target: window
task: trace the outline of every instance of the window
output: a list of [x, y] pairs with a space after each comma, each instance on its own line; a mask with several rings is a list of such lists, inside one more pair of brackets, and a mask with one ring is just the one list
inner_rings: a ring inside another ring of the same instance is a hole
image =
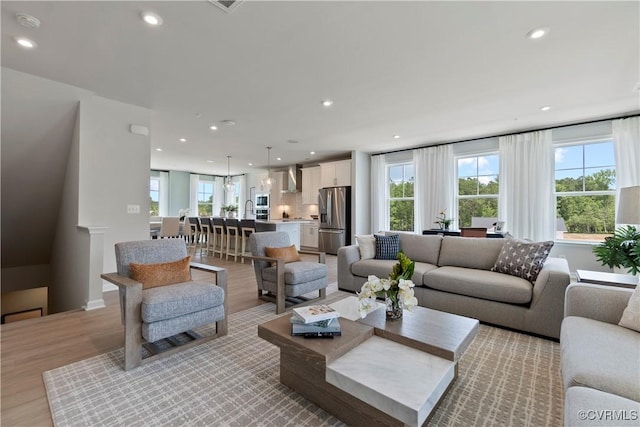
[[212, 216], [213, 210], [213, 191], [214, 181], [204, 181], [200, 180], [198, 183], [198, 191], [197, 195], [198, 201], [198, 216]]
[[605, 237], [611, 235], [615, 227], [615, 161], [613, 145], [613, 141], [599, 141], [590, 143], [556, 146], [555, 151], [555, 187], [557, 220], [556, 227], [556, 239], [574, 240], [603, 241]]
[[473, 227], [472, 218], [477, 217], [497, 220], [498, 212], [499, 172], [499, 154], [460, 158], [457, 162], [458, 190], [458, 207], [457, 222], [459, 227]]
[[160, 177], [150, 177], [150, 216], [160, 216], [159, 210], [160, 211], [159, 203], [160, 199]]
[[392, 165], [388, 167], [389, 185], [389, 210], [390, 230], [399, 231], [414, 231], [414, 166], [411, 162], [406, 164]]

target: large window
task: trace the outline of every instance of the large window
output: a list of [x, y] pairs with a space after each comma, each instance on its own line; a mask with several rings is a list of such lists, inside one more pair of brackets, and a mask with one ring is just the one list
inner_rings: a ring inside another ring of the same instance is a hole
[[[482, 156], [459, 158], [457, 162], [458, 190], [458, 211], [456, 220], [459, 227], [466, 227], [479, 225], [473, 223], [472, 218], [490, 218], [494, 222], [497, 218], [498, 213], [499, 173], [499, 156], [495, 154]], [[483, 225], [486, 221], [479, 220]]]
[[160, 178], [151, 176], [150, 181], [150, 216], [160, 216], [159, 210], [160, 210], [159, 204], [160, 198]]
[[612, 234], [615, 226], [615, 159], [612, 141], [598, 141], [598, 142], [556, 146], [555, 151], [555, 188], [557, 216], [556, 233], [556, 238], [570, 240], [602, 241], [606, 237]]
[[414, 180], [415, 176], [413, 163], [390, 165], [388, 168], [389, 184], [389, 210], [390, 230], [401, 231], [414, 231]]
[[213, 208], [213, 195], [214, 181], [206, 181], [200, 180], [198, 183], [198, 191], [197, 195], [198, 199], [198, 216], [212, 216]]

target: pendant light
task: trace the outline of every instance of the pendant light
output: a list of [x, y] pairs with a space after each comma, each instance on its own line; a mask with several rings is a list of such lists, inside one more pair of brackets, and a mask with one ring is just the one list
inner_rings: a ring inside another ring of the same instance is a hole
[[227, 156], [228, 170], [227, 180], [225, 184], [224, 183], [224, 187], [227, 192], [231, 192], [235, 190], [235, 186], [236, 185], [231, 182], [230, 171], [230, 160], [231, 156]]
[[268, 152], [268, 171], [267, 178], [266, 178], [261, 181], [261, 186], [263, 191], [270, 191], [271, 189], [275, 184], [275, 179], [271, 177], [270, 172], [270, 153], [272, 148], [271, 146], [267, 146]]

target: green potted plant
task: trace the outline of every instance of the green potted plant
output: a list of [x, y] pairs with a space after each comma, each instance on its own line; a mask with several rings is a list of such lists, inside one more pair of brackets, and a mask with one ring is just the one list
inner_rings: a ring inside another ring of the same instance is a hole
[[227, 217], [230, 218], [234, 218], [236, 213], [238, 210], [238, 206], [236, 205], [227, 205], [223, 207], [225, 208], [224, 209], [227, 213]]
[[613, 236], [607, 237], [604, 242], [593, 248], [593, 252], [599, 262], [611, 268], [616, 267], [621, 267], [627, 269], [630, 274], [637, 275], [640, 270], [640, 231], [633, 226], [627, 226], [616, 229]]

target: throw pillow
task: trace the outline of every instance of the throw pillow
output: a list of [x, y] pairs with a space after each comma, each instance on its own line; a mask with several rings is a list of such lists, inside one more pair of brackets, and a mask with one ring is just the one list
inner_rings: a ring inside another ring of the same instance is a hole
[[376, 250], [375, 251], [375, 259], [395, 260], [400, 249], [399, 240], [399, 234], [395, 234], [386, 236], [382, 235], [375, 235]]
[[360, 259], [373, 259], [376, 254], [376, 241], [374, 235], [356, 235], [356, 238], [359, 249], [360, 255]]
[[131, 278], [136, 281], [142, 283], [143, 289], [191, 281], [190, 267], [190, 255], [183, 259], [171, 262], [154, 264], [146, 264], [130, 263], [129, 267], [130, 269]]
[[512, 238], [506, 240], [491, 271], [499, 272], [523, 278], [534, 284], [554, 243], [553, 241], [537, 242], [528, 242], [521, 240]]
[[[285, 263], [296, 262], [301, 260], [300, 256], [295, 246], [296, 245], [292, 245], [288, 247], [265, 247], [265, 255], [268, 257], [283, 259]], [[276, 264], [275, 262], [272, 262], [272, 266]]]
[[619, 323], [620, 326], [640, 332], [640, 284], [635, 289], [630, 298], [627, 306], [623, 312], [622, 317]]

